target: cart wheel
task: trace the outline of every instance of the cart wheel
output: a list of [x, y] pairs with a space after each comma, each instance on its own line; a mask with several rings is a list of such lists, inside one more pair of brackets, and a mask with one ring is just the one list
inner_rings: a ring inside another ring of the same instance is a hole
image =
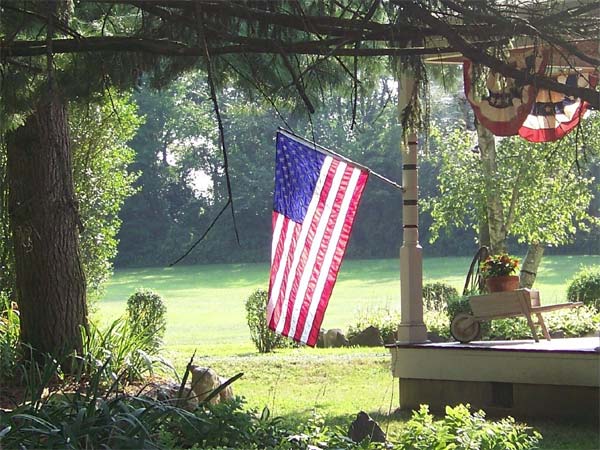
[[479, 321], [475, 320], [472, 315], [464, 313], [456, 315], [451, 324], [450, 329], [451, 335], [458, 341], [462, 343], [467, 343], [479, 337], [481, 329]]

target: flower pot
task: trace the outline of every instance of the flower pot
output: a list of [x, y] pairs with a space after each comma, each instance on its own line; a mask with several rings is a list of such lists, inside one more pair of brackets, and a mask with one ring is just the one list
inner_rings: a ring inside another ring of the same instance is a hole
[[492, 277], [485, 279], [487, 289], [490, 292], [497, 292], [510, 291], [515, 290], [519, 288], [519, 276], [513, 275], [508, 276]]

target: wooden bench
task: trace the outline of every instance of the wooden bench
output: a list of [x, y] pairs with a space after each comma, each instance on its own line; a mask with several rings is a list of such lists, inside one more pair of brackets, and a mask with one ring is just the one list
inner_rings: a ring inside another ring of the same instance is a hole
[[[539, 290], [519, 289], [514, 291], [500, 292], [469, 297], [472, 314], [459, 314], [453, 319], [450, 330], [453, 337], [460, 342], [468, 342], [477, 338], [480, 332], [480, 321], [513, 317], [525, 317], [530, 328], [535, 342], [539, 342], [536, 330], [536, 325], [540, 326], [543, 335], [547, 340], [551, 340], [543, 318], [542, 313], [556, 310], [576, 307], [584, 304], [580, 302], [573, 302], [544, 306], [540, 305]], [[533, 320], [532, 316], [537, 317], [537, 323]]]

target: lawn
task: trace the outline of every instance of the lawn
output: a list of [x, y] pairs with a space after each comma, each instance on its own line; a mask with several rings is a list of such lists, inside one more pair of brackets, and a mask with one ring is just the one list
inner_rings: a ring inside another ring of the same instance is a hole
[[[244, 377], [235, 383], [234, 390], [246, 398], [249, 406], [260, 409], [267, 404], [274, 414], [302, 421], [316, 411], [327, 416], [330, 422], [346, 423], [349, 416], [362, 409], [381, 418], [392, 431], [401, 423], [391, 414], [398, 405], [398, 381], [391, 378], [389, 354], [383, 349], [286, 349], [270, 355], [258, 355], [250, 340], [245, 318], [244, 300], [255, 288], [266, 287], [269, 267], [265, 264], [235, 264], [118, 270], [108, 285], [106, 294], [98, 305], [97, 315], [105, 322], [124, 313], [126, 298], [138, 287], [152, 288], [164, 296], [168, 310], [168, 324], [165, 340], [165, 355], [181, 371], [192, 353], [197, 349], [196, 364], [210, 366], [226, 376], [244, 371]], [[359, 309], [372, 309], [382, 306], [399, 307], [399, 264], [397, 260], [371, 260], [367, 261], [346, 261], [343, 266], [324, 321], [324, 328], [348, 328]], [[600, 264], [599, 256], [564, 256], [546, 257], [539, 272], [537, 287], [541, 291], [544, 304], [564, 301], [567, 282], [581, 265]], [[597, 449], [597, 429], [588, 427], [540, 422], [535, 424], [546, 437], [543, 449]], [[470, 258], [449, 257], [424, 259], [424, 281], [444, 281], [461, 290]]]

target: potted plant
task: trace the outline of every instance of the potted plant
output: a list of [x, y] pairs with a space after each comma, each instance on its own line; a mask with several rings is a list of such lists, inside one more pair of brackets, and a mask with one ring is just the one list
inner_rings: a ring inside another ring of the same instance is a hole
[[480, 265], [480, 273], [485, 281], [488, 292], [497, 292], [514, 290], [519, 288], [519, 278], [516, 274], [520, 260], [505, 253], [488, 256]]

